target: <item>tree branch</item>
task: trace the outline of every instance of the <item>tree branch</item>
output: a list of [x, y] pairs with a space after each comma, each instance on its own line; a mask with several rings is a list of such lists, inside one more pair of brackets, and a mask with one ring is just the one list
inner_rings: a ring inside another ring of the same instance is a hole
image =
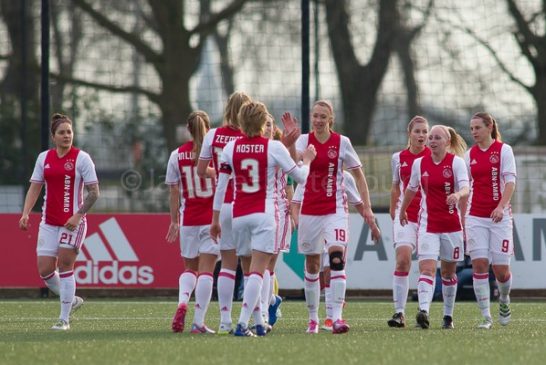
[[189, 32], [191, 35], [195, 34], [206, 35], [210, 34], [215, 28], [218, 23], [226, 19], [231, 17], [235, 14], [242, 9], [247, 0], [233, 0], [233, 2], [221, 11], [217, 13], [213, 14], [205, 21], [201, 22]]
[[155, 63], [161, 61], [161, 56], [145, 43], [137, 36], [124, 30], [95, 9], [84, 0], [73, 0], [74, 4], [81, 9], [96, 21], [101, 26], [133, 46], [148, 62]]
[[532, 87], [525, 84], [511, 72], [500, 58], [495, 50], [490, 46], [488, 42], [482, 39], [469, 28], [452, 22], [449, 20], [438, 17], [438, 20], [446, 24], [450, 27], [464, 32], [474, 39], [488, 51], [494, 59], [497, 64], [501, 69], [511, 80], [519, 85], [525, 89], [532, 94]]
[[526, 45], [535, 44], [537, 39], [536, 35], [530, 30], [529, 25], [523, 16], [514, 0], [507, 0], [509, 11], [512, 16], [516, 22], [517, 27], [520, 33], [524, 37]]
[[50, 77], [56, 80], [81, 86], [88, 87], [100, 90], [108, 91], [116, 93], [135, 93], [143, 95], [150, 99], [152, 102], [157, 103], [159, 102], [159, 95], [155, 93], [145, 89], [135, 86], [117, 86], [95, 82], [88, 81], [68, 76], [61, 74], [50, 72]]

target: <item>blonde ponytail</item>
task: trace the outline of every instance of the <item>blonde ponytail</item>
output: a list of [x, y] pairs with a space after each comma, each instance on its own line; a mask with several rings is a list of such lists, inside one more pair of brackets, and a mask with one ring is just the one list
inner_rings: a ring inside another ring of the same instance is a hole
[[203, 111], [199, 110], [193, 112], [188, 116], [187, 121], [187, 127], [192, 137], [193, 141], [193, 147], [192, 151], [194, 163], [197, 163], [204, 137], [210, 128], [210, 120], [208, 114]]

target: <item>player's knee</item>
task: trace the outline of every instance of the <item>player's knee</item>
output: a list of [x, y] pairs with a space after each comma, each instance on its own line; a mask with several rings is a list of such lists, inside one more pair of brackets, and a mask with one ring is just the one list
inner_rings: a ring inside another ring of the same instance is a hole
[[331, 270], [335, 271], [339, 271], [344, 270], [344, 267], [345, 263], [343, 259], [343, 253], [339, 251], [334, 251], [329, 254], [330, 268]]

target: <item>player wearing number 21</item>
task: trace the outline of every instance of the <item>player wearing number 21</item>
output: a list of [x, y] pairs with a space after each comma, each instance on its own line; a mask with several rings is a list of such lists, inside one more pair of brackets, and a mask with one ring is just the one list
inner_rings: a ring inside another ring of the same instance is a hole
[[418, 326], [424, 329], [429, 328], [429, 315], [430, 305], [433, 297], [438, 255], [441, 261], [442, 292], [444, 301], [444, 313], [442, 329], [453, 329], [453, 313], [457, 288], [456, 264], [464, 258], [463, 231], [458, 207], [464, 206], [469, 190], [468, 174], [462, 156], [466, 148], [465, 142], [453, 129], [440, 125], [431, 128], [428, 139], [431, 154], [417, 159], [413, 163], [410, 180], [406, 189], [399, 214], [400, 223], [403, 227], [408, 224], [407, 210], [419, 187], [422, 195], [421, 200], [417, 246], [420, 273], [418, 284], [419, 311], [416, 318]]
[[[39, 228], [37, 250], [37, 261], [39, 274], [52, 292], [60, 296], [61, 311], [59, 321], [51, 328], [55, 330], [69, 330], [69, 315], [81, 306], [83, 300], [75, 295], [76, 284], [74, 274], [74, 263], [85, 238], [87, 227], [85, 215], [99, 197], [99, 190], [95, 167], [89, 155], [73, 146], [73, 137], [72, 122], [67, 116], [54, 113], [51, 124], [51, 136], [55, 147], [39, 154], [30, 182], [30, 186], [25, 199], [22, 215], [19, 221], [19, 227], [23, 230], [29, 229], [29, 213], [37, 201], [44, 183], [46, 188], [41, 222]], [[83, 198], [83, 188], [85, 184], [87, 195]]]
[[259, 300], [263, 279], [263, 274], [268, 265], [273, 254], [278, 251], [276, 236], [277, 230], [277, 211], [275, 181], [278, 167], [288, 174], [299, 183], [305, 183], [309, 170], [308, 166], [315, 156], [315, 149], [311, 145], [303, 154], [303, 166], [296, 165], [285, 146], [279, 141], [268, 139], [263, 136], [265, 124], [269, 114], [265, 105], [259, 102], [249, 102], [242, 106], [239, 113], [239, 119], [245, 136], [229, 143], [225, 146], [220, 159], [221, 163], [220, 174], [215, 195], [213, 209], [213, 221], [211, 227], [211, 235], [214, 239], [222, 234], [219, 221], [220, 210], [229, 178], [233, 173], [235, 192], [232, 211], [233, 217], [232, 231], [238, 257], [251, 256], [250, 275], [244, 289], [242, 308], [237, 327], [234, 333], [237, 336], [250, 336], [254, 335], [248, 330], [248, 324], [251, 314], [254, 318], [257, 335], [265, 335], [264, 320], [261, 313]]

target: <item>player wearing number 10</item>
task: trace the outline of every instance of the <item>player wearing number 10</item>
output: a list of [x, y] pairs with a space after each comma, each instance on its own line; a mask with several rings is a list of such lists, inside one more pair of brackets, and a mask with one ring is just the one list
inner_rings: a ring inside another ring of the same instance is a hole
[[214, 192], [214, 182], [212, 178], [201, 178], [197, 175], [196, 166], [199, 153], [205, 135], [210, 128], [209, 116], [204, 111], [195, 111], [190, 114], [187, 120], [187, 127], [193, 139], [172, 152], [168, 163], [166, 177], [166, 184], [170, 186], [170, 211], [171, 221], [166, 239], [170, 242], [174, 242], [180, 233], [180, 244], [185, 270], [179, 277], [179, 298], [178, 307], [172, 322], [172, 331], [177, 332], [183, 332], [187, 305], [195, 288], [195, 309], [191, 333], [215, 333], [204, 325], [204, 321], [211, 297], [213, 285], [213, 271], [219, 252], [218, 246], [211, 238], [209, 233], [212, 216], [212, 204]]
[[[85, 238], [87, 226], [85, 215], [99, 197], [99, 190], [95, 167], [89, 155], [73, 146], [73, 133], [71, 120], [67, 116], [54, 113], [51, 124], [51, 136], [56, 148], [43, 152], [38, 156], [27, 193], [19, 226], [23, 231], [29, 228], [29, 213], [37, 201], [44, 183], [46, 188], [42, 213], [42, 220], [39, 227], [37, 250], [37, 261], [39, 274], [51, 291], [60, 296], [61, 311], [59, 320], [51, 329], [56, 330], [69, 330], [69, 315], [83, 304], [83, 300], [75, 295], [74, 263]], [[84, 184], [88, 193], [84, 200], [83, 195]]]
[[247, 325], [252, 314], [256, 324], [256, 335], [265, 335], [264, 320], [261, 313], [259, 299], [263, 281], [263, 274], [273, 254], [278, 251], [276, 236], [278, 215], [277, 211], [275, 182], [278, 167], [288, 174], [299, 183], [304, 183], [309, 170], [308, 165], [315, 155], [313, 147], [308, 148], [303, 154], [304, 166], [298, 167], [290, 156], [288, 151], [281, 142], [263, 137], [264, 127], [269, 114], [264, 104], [257, 102], [249, 102], [242, 106], [239, 115], [245, 136], [226, 145], [222, 153], [220, 175], [214, 200], [213, 217], [211, 228], [211, 236], [216, 237], [222, 234], [219, 222], [220, 210], [229, 178], [233, 173], [235, 192], [233, 206], [233, 235], [238, 257], [251, 256], [250, 273], [244, 292], [241, 314], [234, 335], [239, 336], [252, 336]]

